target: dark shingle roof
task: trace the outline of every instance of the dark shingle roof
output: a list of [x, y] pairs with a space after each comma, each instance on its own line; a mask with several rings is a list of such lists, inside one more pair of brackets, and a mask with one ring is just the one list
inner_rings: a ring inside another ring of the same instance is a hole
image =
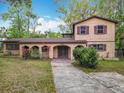
[[71, 38], [55, 38], [57, 39], [49, 38], [19, 38], [17, 39], [8, 39], [3, 41], [6, 42], [13, 42], [26, 43], [86, 43], [86, 40], [75, 40]]

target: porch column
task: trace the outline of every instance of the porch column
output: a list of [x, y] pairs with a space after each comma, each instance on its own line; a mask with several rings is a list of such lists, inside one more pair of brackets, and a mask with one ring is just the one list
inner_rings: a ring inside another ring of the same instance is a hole
[[52, 60], [53, 56], [53, 47], [51, 45], [49, 48], [49, 58], [51, 58]]
[[42, 57], [42, 46], [39, 46], [39, 48], [40, 60]]
[[7, 50], [6, 49], [6, 43], [4, 43], [3, 46], [3, 52], [5, 55]]
[[19, 49], [19, 55], [21, 58], [23, 54], [22, 51], [22, 46], [20, 44]]
[[70, 56], [71, 54], [70, 59], [73, 60], [74, 59], [73, 54], [74, 47], [71, 47], [71, 49], [70, 54], [71, 52]]

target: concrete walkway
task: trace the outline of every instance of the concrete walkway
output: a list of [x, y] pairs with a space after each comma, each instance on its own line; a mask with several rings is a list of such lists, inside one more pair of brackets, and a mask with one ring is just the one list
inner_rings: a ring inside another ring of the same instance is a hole
[[110, 89], [106, 87], [100, 83], [95, 79], [83, 72], [76, 68], [72, 66], [69, 60], [56, 59], [51, 62], [52, 63], [52, 67], [54, 76], [54, 80], [57, 91], [57, 93], [116, 93], [114, 92]]
[[115, 72], [98, 72], [96, 73], [90, 73], [89, 75], [99, 82], [100, 83], [106, 87], [112, 90], [113, 91], [115, 92], [113, 93], [124, 93], [124, 76]]

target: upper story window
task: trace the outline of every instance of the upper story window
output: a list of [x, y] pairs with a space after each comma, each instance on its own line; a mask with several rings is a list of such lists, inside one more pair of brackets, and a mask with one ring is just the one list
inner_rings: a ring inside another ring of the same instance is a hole
[[105, 25], [98, 25], [94, 27], [94, 31], [96, 32], [93, 33], [98, 34], [106, 34], [107, 32], [107, 26]]
[[6, 49], [9, 50], [19, 50], [19, 44], [13, 44], [15, 43], [11, 44], [6, 44]]
[[106, 51], [106, 44], [91, 44], [90, 47], [93, 47], [99, 51]]
[[78, 26], [77, 29], [77, 34], [82, 35], [89, 34], [89, 26]]

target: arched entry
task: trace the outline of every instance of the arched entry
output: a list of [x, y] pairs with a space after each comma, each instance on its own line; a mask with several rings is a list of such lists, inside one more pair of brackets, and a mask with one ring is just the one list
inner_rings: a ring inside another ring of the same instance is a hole
[[49, 47], [47, 46], [43, 46], [42, 49], [42, 58], [49, 58]]
[[84, 46], [80, 45], [79, 45], [74, 48], [84, 48]]
[[70, 58], [71, 53], [69, 52], [71, 51], [70, 48], [71, 47], [65, 46], [55, 46], [53, 49], [53, 54], [54, 58], [62, 58], [60, 59]]
[[28, 59], [30, 56], [30, 51], [28, 46], [23, 46], [22, 49], [22, 56], [24, 59]]
[[31, 49], [31, 58], [40, 58], [39, 47], [37, 46], [33, 46]]

